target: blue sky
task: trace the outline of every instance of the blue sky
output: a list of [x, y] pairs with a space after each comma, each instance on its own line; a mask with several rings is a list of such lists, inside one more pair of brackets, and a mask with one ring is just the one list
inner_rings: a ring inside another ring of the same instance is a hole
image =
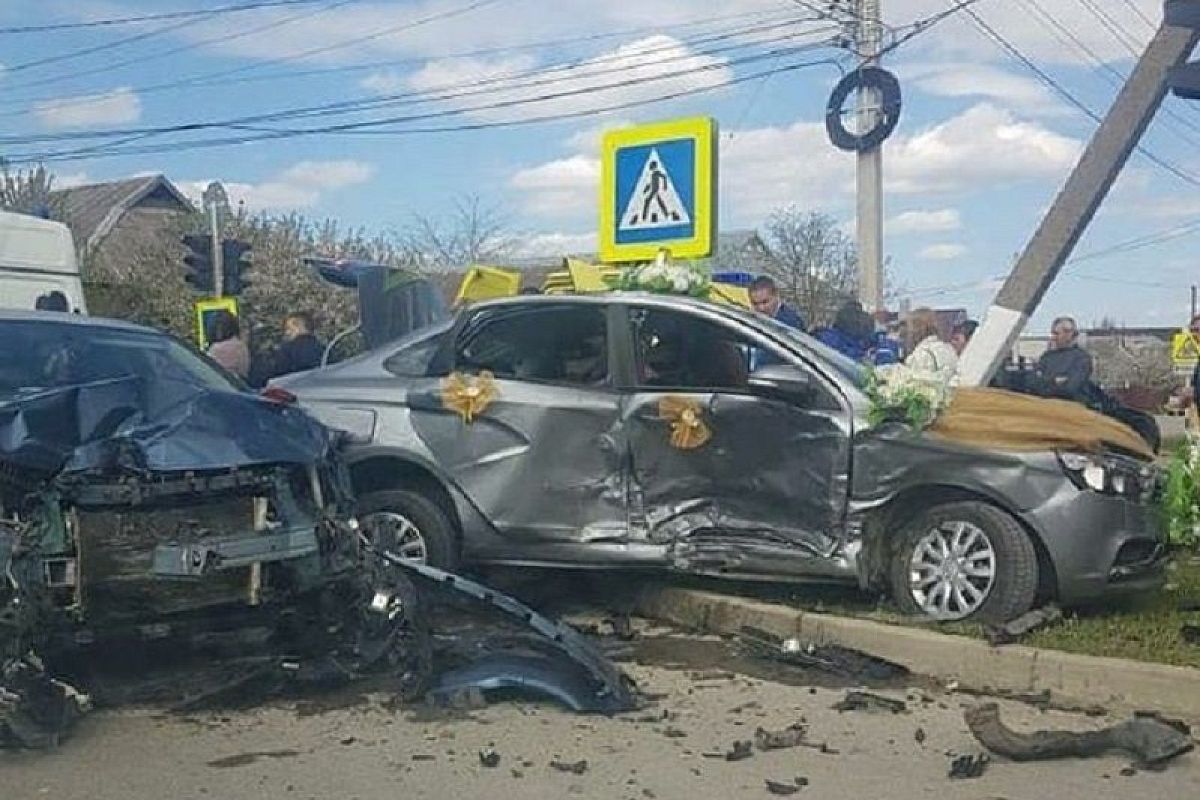
[[[383, 103], [376, 109], [279, 121], [130, 140], [125, 147], [166, 146], [169, 150], [52, 162], [61, 183], [104, 180], [160, 171], [191, 192], [216, 178], [254, 209], [300, 212], [374, 230], [404, 227], [416, 212], [437, 217], [468, 193], [498, 207], [532, 253], [594, 248], [599, 134], [605, 127], [693, 114], [713, 115], [722, 127], [720, 225], [723, 230], [758, 226], [781, 204], [824, 211], [853, 228], [854, 159], [829, 145], [822, 127], [825, 101], [840, 72], [828, 62], [749, 81], [745, 77], [780, 66], [848, 56], [824, 43], [838, 31], [831, 20], [802, 21], [830, 3], [781, 0], [323, 0], [208, 16], [36, 33], [0, 33], [0, 119], [8, 138], [0, 152], [14, 158], [100, 143], [26, 138], [176, 125], [366, 100]], [[886, 245], [895, 280], [917, 304], [962, 306], [981, 314], [1095, 125], [1037, 80], [959, 13], [896, 49], [886, 62], [900, 77], [906, 98], [900, 126], [885, 148]], [[978, 0], [976, 13], [1077, 97], [1103, 114], [1115, 93], [1113, 74], [1127, 72], [1161, 10], [1159, 0]], [[1060, 312], [1074, 314], [1085, 324], [1107, 316], [1131, 324], [1176, 325], [1187, 313], [1199, 233], [1082, 261], [1069, 268], [1047, 296], [1033, 326]], [[1079, 256], [1193, 222], [1200, 216], [1200, 191], [1136, 155], [1078, 248]], [[248, 0], [149, 0], [118, 2], [0, 0], [0, 29], [240, 5]], [[1191, 175], [1200, 176], [1200, 106], [1169, 98], [1144, 141], [1147, 148]], [[387, 135], [339, 134], [272, 139], [216, 148], [184, 149], [186, 141], [260, 135], [263, 128], [309, 127], [409, 115]], [[897, 29], [947, 8], [952, 0], [885, 0], [885, 22]], [[482, 127], [562, 113], [574, 118], [512, 127]], [[689, 96], [600, 113], [600, 109], [700, 90]], [[395, 128], [470, 126], [457, 132], [395, 133]]]

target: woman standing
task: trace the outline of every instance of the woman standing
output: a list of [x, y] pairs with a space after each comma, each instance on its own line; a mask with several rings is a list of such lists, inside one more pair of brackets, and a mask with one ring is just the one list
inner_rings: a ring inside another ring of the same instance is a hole
[[236, 316], [227, 310], [220, 310], [214, 316], [209, 334], [212, 344], [208, 347], [207, 355], [230, 372], [245, 380], [248, 376], [250, 365], [250, 355], [247, 347], [240, 337], [240, 326]]
[[957, 376], [958, 364], [958, 355], [951, 345], [940, 338], [936, 314], [932, 309], [921, 308], [912, 311], [906, 322], [905, 350], [909, 353], [905, 360], [905, 365], [917, 372], [933, 375], [945, 385], [951, 384]]

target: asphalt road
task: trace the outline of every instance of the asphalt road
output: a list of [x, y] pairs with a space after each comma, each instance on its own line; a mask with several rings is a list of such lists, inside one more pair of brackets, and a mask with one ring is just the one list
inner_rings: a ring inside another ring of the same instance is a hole
[[[837, 712], [830, 707], [845, 691], [836, 685], [812, 686], [809, 675], [725, 657], [724, 646], [716, 641], [651, 637], [627, 669], [654, 699], [645, 710], [612, 718], [577, 716], [540, 703], [511, 701], [468, 712], [389, 708], [387, 695], [344, 691], [317, 699], [273, 703], [247, 710], [176, 716], [147, 708], [93, 713], [54, 753], [0, 753], [0, 798], [70, 800], [134, 800], [238, 798], [362, 798], [652, 798], [671, 799], [770, 797], [765, 781], [804, 783], [796, 798], [1060, 798], [1200, 797], [1200, 754], [1187, 754], [1162, 771], [1129, 773], [1124, 757], [1022, 764], [994, 760], [981, 778], [954, 781], [947, 777], [951, 755], [981, 752], [962, 722], [961, 709], [977, 699], [903, 683], [879, 691], [908, 701], [907, 713]], [[809, 725], [807, 741], [827, 748], [802, 747], [756, 753], [743, 760], [725, 760], [736, 741], [752, 739], [756, 728], [781, 729], [802, 719]], [[1106, 724], [1097, 719], [1004, 702], [1005, 720], [1018, 729], [1056, 726], [1080, 729]], [[489, 748], [500, 756], [496, 767], [482, 765], [479, 752]], [[578, 773], [553, 767], [581, 762]]]

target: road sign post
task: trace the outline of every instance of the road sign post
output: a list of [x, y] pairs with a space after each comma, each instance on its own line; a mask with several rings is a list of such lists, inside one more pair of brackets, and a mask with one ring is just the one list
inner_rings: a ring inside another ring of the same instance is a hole
[[209, 335], [212, 320], [215, 314], [221, 311], [228, 311], [236, 317], [240, 314], [236, 297], [215, 297], [198, 300], [194, 304], [196, 328], [196, 339], [198, 348], [205, 352], [210, 344]]
[[662, 122], [605, 132], [602, 147], [599, 253], [604, 262], [650, 261], [664, 248], [675, 258], [701, 258], [713, 253], [717, 232], [717, 127], [714, 119], [705, 117]]

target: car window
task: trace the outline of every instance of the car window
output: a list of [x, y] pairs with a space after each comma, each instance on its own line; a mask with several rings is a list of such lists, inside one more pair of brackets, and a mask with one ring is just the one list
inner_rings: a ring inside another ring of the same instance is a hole
[[592, 386], [610, 385], [605, 307], [598, 305], [575, 304], [558, 306], [538, 304], [530, 307], [483, 309], [466, 326], [455, 349], [455, 368], [469, 372], [491, 371], [498, 378]]
[[638, 385], [647, 387], [747, 391], [753, 345], [746, 337], [731, 329], [698, 317], [662, 309], [635, 309], [632, 314], [633, 334]]
[[214, 365], [181, 343], [165, 335], [92, 326], [35, 322], [0, 323], [0, 337], [6, 344], [0, 351], [0, 398], [13, 396], [24, 392], [129, 377], [152, 381], [177, 381], [201, 387], [229, 391], [241, 388], [236, 382]]
[[428, 375], [431, 362], [448, 335], [446, 329], [441, 329], [407, 343], [386, 359], [383, 363], [384, 368], [398, 377], [422, 377]]

